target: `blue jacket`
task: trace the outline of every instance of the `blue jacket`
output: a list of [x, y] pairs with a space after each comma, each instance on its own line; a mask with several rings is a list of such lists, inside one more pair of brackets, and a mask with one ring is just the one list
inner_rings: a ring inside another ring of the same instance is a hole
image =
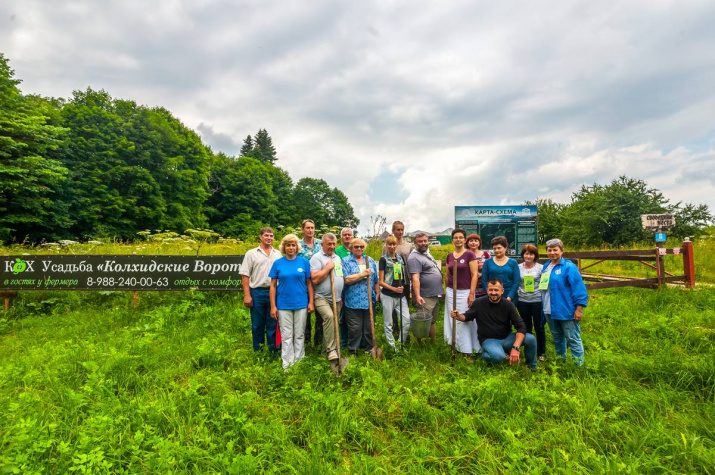
[[[573, 320], [576, 306], [586, 307], [588, 302], [588, 296], [586, 288], [577, 266], [568, 260], [561, 258], [559, 262], [552, 268], [550, 278], [548, 290], [550, 299], [551, 311], [551, 318], [555, 320]], [[544, 271], [548, 267], [549, 263], [545, 263], [543, 269]]]

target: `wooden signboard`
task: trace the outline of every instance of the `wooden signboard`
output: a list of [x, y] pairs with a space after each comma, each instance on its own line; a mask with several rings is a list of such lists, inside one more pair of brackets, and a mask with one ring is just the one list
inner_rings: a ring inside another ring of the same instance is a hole
[[661, 233], [673, 229], [675, 225], [675, 217], [671, 214], [643, 214], [641, 217], [642, 226], [644, 230], [656, 233]]

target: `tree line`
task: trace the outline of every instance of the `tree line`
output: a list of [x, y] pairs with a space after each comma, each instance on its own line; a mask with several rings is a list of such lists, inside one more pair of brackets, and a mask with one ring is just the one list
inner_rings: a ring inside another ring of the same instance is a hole
[[113, 98], [104, 90], [75, 91], [69, 100], [22, 94], [6, 58], [0, 53], [0, 241], [37, 243], [42, 240], [109, 238], [130, 239], [143, 230], [168, 230], [182, 233], [187, 229], [211, 228], [225, 236], [243, 238], [256, 235], [262, 225], [296, 226], [302, 218], [310, 217], [320, 226], [356, 226], [359, 222], [346, 196], [321, 179], [303, 178], [295, 184], [287, 172], [276, 166], [277, 152], [265, 128], [245, 139], [239, 157], [213, 152], [194, 131], [186, 127], [165, 108], [138, 105], [132, 101]]
[[677, 202], [672, 204], [659, 190], [649, 187], [645, 181], [625, 176], [621, 176], [606, 185], [584, 185], [572, 195], [570, 203], [559, 203], [549, 199], [537, 199], [524, 205], [538, 205], [538, 239], [540, 244], [553, 237], [559, 237], [571, 246], [620, 246], [653, 241], [653, 233], [643, 230], [640, 217], [643, 214], [673, 214], [676, 222], [675, 228], [667, 235], [681, 239], [700, 236], [706, 232], [706, 227], [714, 221], [708, 205]]

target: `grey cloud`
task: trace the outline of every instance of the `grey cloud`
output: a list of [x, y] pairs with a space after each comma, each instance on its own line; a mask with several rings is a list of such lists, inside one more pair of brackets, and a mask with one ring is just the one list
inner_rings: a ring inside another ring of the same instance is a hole
[[200, 135], [204, 143], [212, 147], [213, 150], [223, 152], [229, 155], [233, 155], [235, 156], [239, 154], [241, 143], [229, 134], [222, 133], [214, 131], [214, 129], [211, 125], [201, 122], [196, 128]]

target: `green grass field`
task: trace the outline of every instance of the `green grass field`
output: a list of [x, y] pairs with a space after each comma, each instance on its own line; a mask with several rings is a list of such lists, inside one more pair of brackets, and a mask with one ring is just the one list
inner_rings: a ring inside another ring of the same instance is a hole
[[251, 350], [250, 319], [239, 294], [214, 292], [144, 292], [135, 311], [128, 292], [21, 292], [8, 313], [0, 315], [0, 468], [3, 473], [335, 473], [460, 472], [479, 473], [548, 472], [571, 473], [715, 473], [715, 289], [705, 285], [696, 291], [623, 289], [592, 292], [582, 331], [586, 352], [585, 369], [555, 362], [552, 344], [547, 347], [548, 360], [534, 376], [523, 364], [515, 368], [459, 359], [452, 367], [448, 346], [413, 343], [406, 354], [389, 354], [382, 363], [363, 356], [351, 361], [345, 376], [333, 377], [325, 360], [313, 353], [286, 375], [278, 360]]

